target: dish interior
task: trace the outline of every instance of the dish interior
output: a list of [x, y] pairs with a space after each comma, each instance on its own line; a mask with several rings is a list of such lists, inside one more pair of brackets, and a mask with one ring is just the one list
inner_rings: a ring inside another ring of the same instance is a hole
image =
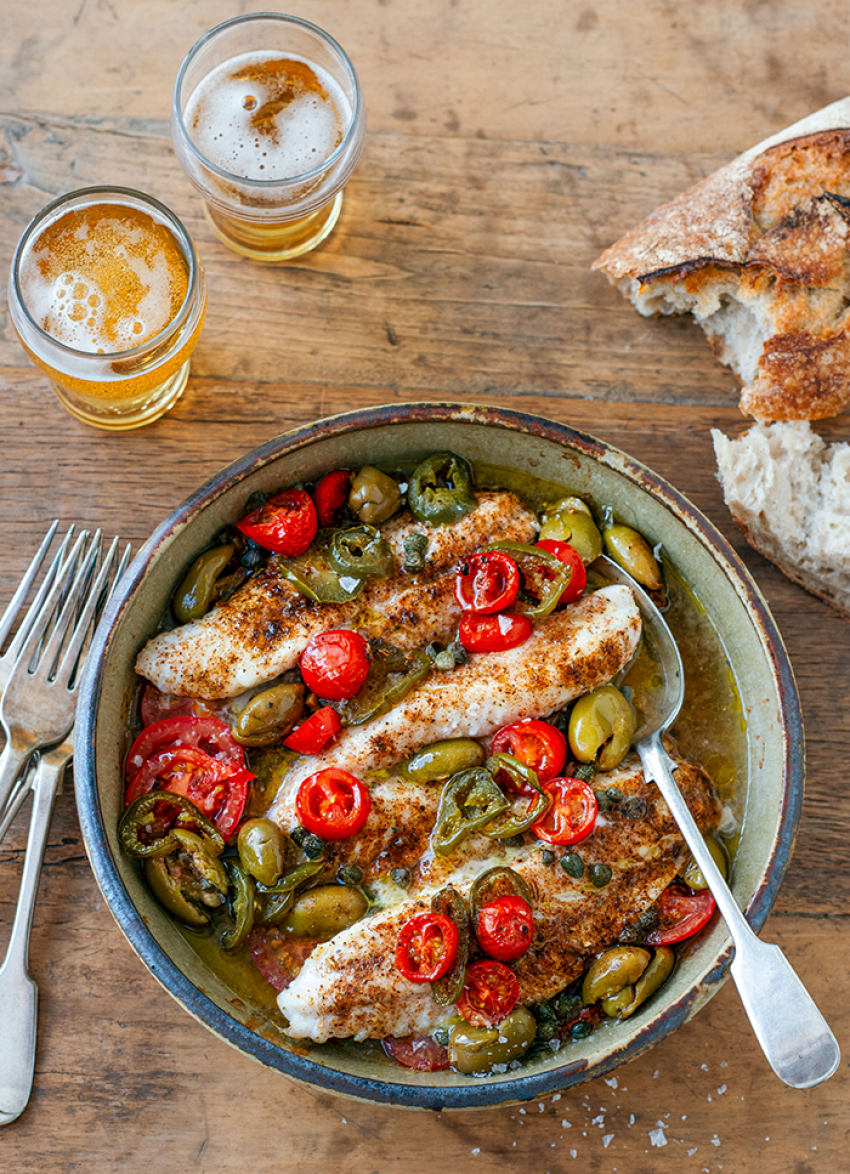
[[[138, 683], [132, 668], [138, 651], [155, 629], [184, 570], [224, 526], [244, 514], [247, 497], [257, 489], [272, 492], [299, 480], [312, 481], [329, 469], [373, 463], [394, 467], [449, 448], [478, 465], [501, 467], [547, 481], [611, 506], [619, 519], [634, 526], [669, 556], [695, 597], [694, 615], [703, 610], [727, 654], [730, 677], [720, 689], [727, 727], [740, 731], [735, 813], [743, 823], [734, 868], [733, 893], [757, 929], [763, 924], [786, 864], [798, 816], [801, 779], [793, 763], [794, 738], [799, 736], [796, 697], [778, 637], [756, 591], [721, 538], [693, 508], [639, 464], [583, 434], [526, 417], [489, 414], [484, 409], [432, 408], [433, 419], [341, 417], [280, 438], [222, 472], [164, 523], [136, 559], [111, 613], [113, 621], [96, 661], [88, 717], [83, 723], [84, 759], [94, 762], [97, 782], [82, 776], [77, 789], [87, 844], [97, 878], [124, 931], [154, 973], [186, 1007], [230, 1043], [293, 1075], [289, 1057], [299, 1057], [338, 1075], [335, 1090], [367, 1097], [375, 1081], [388, 1087], [382, 1098], [407, 1104], [402, 1087], [478, 1091], [460, 1095], [465, 1104], [499, 1103], [511, 1098], [504, 1086], [531, 1075], [527, 1095], [572, 1084], [635, 1056], [692, 1015], [723, 982], [732, 944], [721, 921], [684, 951], [663, 993], [631, 1020], [613, 1024], [511, 1074], [471, 1079], [451, 1072], [421, 1074], [390, 1063], [377, 1045], [315, 1044], [288, 1039], [262, 999], [246, 999], [228, 986], [150, 896], [134, 865], [118, 847], [116, 831], [122, 808], [124, 759], [129, 743], [129, 719]], [[175, 992], [169, 965], [157, 966], [158, 948], [213, 1006]], [[113, 898], [123, 886], [130, 904]]]

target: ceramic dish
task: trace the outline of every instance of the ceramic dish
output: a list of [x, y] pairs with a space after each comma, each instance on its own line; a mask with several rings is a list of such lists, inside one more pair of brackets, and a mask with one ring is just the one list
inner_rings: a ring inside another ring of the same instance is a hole
[[757, 931], [769, 912], [787, 866], [800, 813], [803, 783], [802, 730], [798, 699], [786, 652], [762, 597], [731, 547], [690, 503], [647, 468], [597, 439], [544, 419], [513, 412], [464, 405], [414, 404], [381, 407], [317, 422], [277, 438], [227, 467], [172, 512], [142, 549], [121, 584], [96, 635], [81, 692], [75, 740], [76, 794], [85, 844], [100, 889], [130, 944], [169, 993], [215, 1034], [264, 1065], [325, 1090], [382, 1103], [431, 1109], [479, 1107], [535, 1098], [600, 1075], [645, 1051], [687, 1020], [711, 998], [726, 977], [732, 945], [721, 921], [683, 952], [674, 975], [643, 1012], [510, 1073], [472, 1079], [450, 1072], [423, 1074], [391, 1065], [376, 1048], [341, 1044], [313, 1045], [291, 1040], [209, 969], [144, 887], [132, 862], [118, 849], [116, 831], [122, 804], [123, 759], [129, 743], [128, 718], [138, 681], [132, 669], [137, 651], [155, 628], [183, 571], [222, 527], [240, 517], [253, 490], [273, 491], [299, 480], [310, 481], [329, 469], [420, 458], [436, 450], [454, 450], [471, 460], [523, 472], [593, 496], [662, 547], [695, 592], [725, 647], [747, 722], [745, 758], [737, 783], [747, 806], [735, 864], [733, 891]]

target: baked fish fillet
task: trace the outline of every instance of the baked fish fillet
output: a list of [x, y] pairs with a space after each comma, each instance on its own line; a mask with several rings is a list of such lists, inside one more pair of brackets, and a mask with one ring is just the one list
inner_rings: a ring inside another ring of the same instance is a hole
[[367, 772], [391, 766], [422, 746], [443, 739], [464, 736], [484, 738], [510, 722], [547, 715], [582, 694], [610, 680], [629, 662], [637, 646], [641, 628], [640, 615], [629, 588], [611, 585], [537, 622], [530, 638], [518, 648], [500, 652], [471, 654], [468, 663], [446, 674], [435, 673], [393, 709], [364, 725], [345, 729], [325, 752], [299, 760], [286, 776], [269, 814], [286, 828], [298, 822], [294, 812], [295, 794], [304, 777], [332, 765], [362, 778]]
[[[340, 628], [357, 628], [369, 637], [379, 637], [402, 648], [422, 648], [432, 641], [448, 638], [462, 614], [454, 594], [454, 571], [459, 560], [491, 541], [533, 542], [538, 528], [537, 517], [510, 492], [477, 493], [478, 507], [453, 525], [430, 528], [414, 520], [407, 510], [381, 529], [395, 556], [396, 572], [390, 577], [369, 581], [358, 598], [346, 604], [316, 604], [302, 595], [284, 578], [280, 562], [275, 557], [231, 599], [219, 605], [201, 619], [153, 637], [136, 658], [136, 671], [165, 693], [209, 699], [231, 697], [274, 678], [293, 667], [310, 638], [320, 632]], [[428, 537], [426, 571], [416, 575], [403, 572], [404, 540], [416, 533]]]
[[[581, 974], [594, 955], [614, 942], [663, 891], [687, 860], [687, 848], [658, 790], [646, 781], [633, 754], [605, 778], [606, 785], [620, 787], [625, 800], [598, 818], [593, 834], [575, 849], [586, 863], [582, 879], [570, 878], [558, 864], [544, 864], [541, 852], [548, 846], [527, 833], [522, 847], [510, 848], [474, 832], [436, 872], [430, 871], [426, 852], [417, 892], [350, 927], [313, 951], [292, 983], [278, 997], [279, 1008], [288, 1021], [290, 1036], [322, 1042], [332, 1037], [377, 1038], [427, 1033], [445, 1020], [452, 1010], [433, 1001], [428, 984], [409, 983], [397, 970], [393, 959], [399, 931], [410, 917], [430, 908], [430, 895], [445, 883], [451, 883], [466, 897], [476, 875], [495, 864], [508, 864], [527, 880], [533, 893], [535, 936], [529, 951], [513, 966], [520, 983], [520, 1001], [526, 1005], [553, 996]], [[705, 832], [717, 826], [721, 807], [708, 776], [698, 768], [682, 763], [677, 772], [678, 783], [700, 828]], [[608, 884], [597, 890], [587, 878], [592, 864], [607, 864], [613, 874]]]

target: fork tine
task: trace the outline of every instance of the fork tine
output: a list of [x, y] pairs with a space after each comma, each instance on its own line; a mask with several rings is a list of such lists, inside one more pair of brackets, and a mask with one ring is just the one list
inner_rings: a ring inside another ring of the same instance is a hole
[[[27, 634], [25, 641], [18, 651], [17, 660], [23, 662], [29, 662], [36, 653], [54, 616], [57, 603], [67, 586], [68, 581], [74, 579], [81, 552], [88, 535], [88, 531], [82, 531], [77, 538], [70, 552], [58, 572]], [[0, 703], [2, 709], [4, 698]]]
[[73, 688], [70, 682], [93, 617], [107, 588], [118, 549], [119, 538], [115, 537], [102, 562], [101, 567], [93, 585], [88, 589], [84, 606], [77, 620], [69, 642], [55, 676], [56, 686], [63, 685]]
[[14, 594], [0, 619], [0, 648], [11, 631], [23, 602], [37, 575], [58, 527], [58, 519], [54, 520]]
[[[44, 606], [45, 601], [64, 562], [69, 544], [75, 528], [71, 525], [50, 565], [40, 586], [3, 658], [4, 663], [12, 664], [17, 658]], [[37, 570], [35, 558], [25, 577], [6, 610], [0, 625], [0, 647], [15, 620], [28, 586], [34, 581], [33, 567]], [[42, 562], [47, 536], [36, 558]], [[57, 523], [53, 522], [48, 537], [53, 537]]]
[[50, 632], [49, 637], [41, 653], [36, 671], [46, 671], [46, 675], [50, 681], [56, 676], [67, 637], [76, 630], [81, 607], [85, 600], [90, 588], [92, 572], [101, 551], [102, 539], [101, 531], [97, 529], [76, 568], [72, 584], [62, 604], [61, 610]]

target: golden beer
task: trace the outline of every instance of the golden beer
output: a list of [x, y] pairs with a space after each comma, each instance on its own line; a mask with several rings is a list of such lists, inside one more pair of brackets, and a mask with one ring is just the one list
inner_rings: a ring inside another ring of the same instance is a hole
[[204, 198], [205, 215], [219, 239], [239, 253], [263, 261], [285, 261], [311, 250], [332, 231], [342, 207], [343, 188], [361, 154], [366, 119], [355, 69], [339, 45], [314, 25], [294, 17], [264, 14], [234, 19], [209, 32], [189, 53], [177, 78], [172, 113], [172, 138], [186, 173]]
[[143, 194], [119, 188], [92, 188], [62, 197], [40, 213], [22, 236], [14, 258], [10, 283], [10, 312], [24, 349], [49, 377], [61, 402], [77, 418], [101, 428], [121, 430], [140, 426], [164, 414], [180, 397], [188, 379], [189, 359], [202, 329], [205, 307], [205, 286], [200, 262], [182, 224], [165, 207]]

